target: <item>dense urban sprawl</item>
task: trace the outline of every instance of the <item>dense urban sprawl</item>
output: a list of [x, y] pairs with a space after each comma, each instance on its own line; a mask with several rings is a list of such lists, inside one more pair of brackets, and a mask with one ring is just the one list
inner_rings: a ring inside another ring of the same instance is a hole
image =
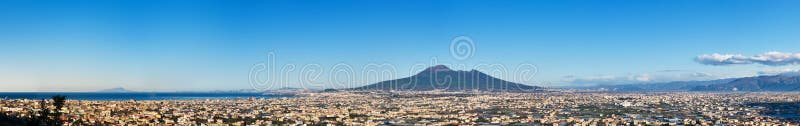
[[[800, 93], [716, 93], [702, 92], [624, 93], [589, 92], [562, 92], [512, 93], [484, 92], [395, 91], [391, 92], [375, 91], [340, 91], [327, 93], [308, 93], [300, 94], [296, 97], [267, 99], [259, 98], [247, 98], [204, 100], [100, 101], [68, 100], [66, 106], [62, 109], [65, 125], [143, 125], [147, 124], [170, 125], [292, 125], [296, 124], [317, 125], [549, 125], [737, 125], [798, 125]], [[19, 117], [33, 117], [39, 109], [39, 100], [15, 99], [2, 99], [0, 103], [0, 110], [4, 114]]]

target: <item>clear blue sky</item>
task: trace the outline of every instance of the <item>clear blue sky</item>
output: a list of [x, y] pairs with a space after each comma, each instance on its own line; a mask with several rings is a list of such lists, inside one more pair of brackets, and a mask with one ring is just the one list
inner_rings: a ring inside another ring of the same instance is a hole
[[[483, 63], [498, 63], [513, 66], [522, 63], [534, 63], [539, 70], [535, 77], [536, 82], [548, 82], [552, 85], [575, 85], [631, 82], [630, 78], [649, 77], [641, 82], [660, 81], [710, 79], [756, 75], [758, 71], [797, 69], [795, 65], [770, 66], [757, 64], [730, 65], [720, 66], [700, 64], [693, 59], [699, 55], [716, 53], [752, 56], [772, 51], [796, 53], [800, 47], [800, 1], [792, 0], [646, 0], [642, 1], [616, 0], [577, 1], [569, 0], [500, 1], [490, 0], [475, 1], [469, 0], [440, 1], [436, 0], [382, 0], [336, 1], [274, 0], [220, 1], [186, 0], [165, 1], [153, 0], [89, 0], [73, 1], [25, 0], [2, 0], [0, 4], [0, 87], [0, 91], [87, 91], [117, 87], [144, 91], [226, 90], [250, 88], [248, 74], [253, 64], [265, 61], [267, 52], [275, 51], [278, 64], [320, 64], [327, 70], [338, 62], [358, 66], [370, 63], [390, 63], [399, 68], [398, 77], [409, 76], [408, 70], [414, 63], [429, 63], [434, 56], [440, 63], [473, 65]], [[473, 57], [465, 60], [456, 60], [450, 56], [449, 48], [452, 37], [466, 35], [474, 40], [476, 50]], [[676, 74], [702, 73], [711, 75], [698, 78], [687, 78]], [[290, 78], [301, 78], [295, 73], [284, 75]], [[353, 83], [371, 83], [366, 80]]]

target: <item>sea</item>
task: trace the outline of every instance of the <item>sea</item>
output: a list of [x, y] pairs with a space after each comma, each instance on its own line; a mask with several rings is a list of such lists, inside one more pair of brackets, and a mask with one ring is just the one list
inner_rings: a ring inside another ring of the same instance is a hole
[[66, 96], [67, 100], [194, 100], [217, 99], [226, 99], [249, 98], [289, 98], [295, 96], [289, 95], [267, 95], [259, 93], [219, 93], [211, 92], [207, 93], [201, 92], [131, 92], [117, 93], [95, 92], [0, 92], [0, 99], [31, 99], [36, 100], [45, 99], [49, 99], [53, 96], [60, 95]]

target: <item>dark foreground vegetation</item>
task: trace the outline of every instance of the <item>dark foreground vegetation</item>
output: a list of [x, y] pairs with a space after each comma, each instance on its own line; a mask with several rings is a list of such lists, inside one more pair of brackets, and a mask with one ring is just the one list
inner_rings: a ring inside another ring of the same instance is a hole
[[66, 100], [66, 96], [56, 95], [51, 98], [51, 103], [53, 104], [48, 104], [47, 100], [43, 99], [40, 101], [39, 108], [40, 110], [36, 113], [31, 112], [29, 117], [19, 117], [5, 113], [0, 114], [0, 126], [60, 126], [65, 124], [62, 118], [63, 113], [60, 111], [64, 106]]

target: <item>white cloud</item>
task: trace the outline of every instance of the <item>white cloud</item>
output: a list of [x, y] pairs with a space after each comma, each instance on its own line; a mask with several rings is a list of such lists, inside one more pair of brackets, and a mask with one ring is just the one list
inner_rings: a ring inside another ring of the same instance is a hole
[[647, 74], [639, 74], [641, 75], [632, 76], [633, 78], [633, 80], [644, 82], [648, 82], [651, 81], [651, 77]]
[[800, 64], [800, 53], [795, 53], [773, 52], [765, 53], [753, 56], [746, 56], [739, 54], [718, 54], [718, 53], [698, 55], [694, 60], [702, 64], [709, 65], [722, 65], [745, 64], [752, 64], [756, 63], [760, 64], [773, 66], [790, 65]]
[[696, 73], [691, 73], [691, 76], [696, 77], [711, 77], [712, 75], [711, 74], [699, 72], [694, 72]]

